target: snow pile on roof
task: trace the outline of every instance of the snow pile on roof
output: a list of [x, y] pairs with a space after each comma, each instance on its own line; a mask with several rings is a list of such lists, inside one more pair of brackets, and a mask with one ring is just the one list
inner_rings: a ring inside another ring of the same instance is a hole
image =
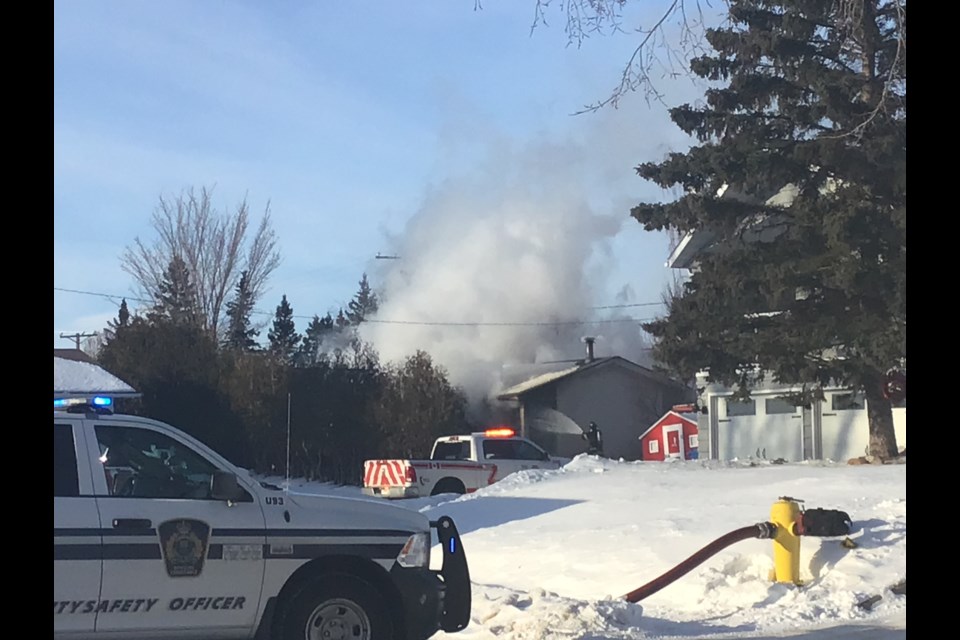
[[54, 356], [54, 395], [62, 397], [74, 395], [109, 394], [114, 395], [138, 395], [135, 389], [98, 365], [61, 358]]
[[513, 396], [521, 394], [529, 390], [571, 374], [577, 371], [581, 367], [577, 366], [573, 366], [559, 371], [555, 371], [542, 374], [529, 379], [504, 390], [498, 394], [498, 398], [504, 398], [508, 396]]

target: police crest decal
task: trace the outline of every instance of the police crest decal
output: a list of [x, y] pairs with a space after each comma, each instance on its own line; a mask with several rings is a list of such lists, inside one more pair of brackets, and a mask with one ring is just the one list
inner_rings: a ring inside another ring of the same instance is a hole
[[210, 526], [200, 520], [186, 519], [178, 519], [165, 522], [159, 525], [158, 531], [167, 572], [170, 577], [192, 577], [197, 576], [201, 573], [207, 550], [210, 531]]

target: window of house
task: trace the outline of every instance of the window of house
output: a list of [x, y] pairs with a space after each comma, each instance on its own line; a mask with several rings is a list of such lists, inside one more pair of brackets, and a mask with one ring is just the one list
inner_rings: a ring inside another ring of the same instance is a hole
[[782, 398], [767, 398], [765, 401], [765, 412], [767, 415], [782, 414], [795, 414], [797, 407]]
[[659, 440], [650, 439], [648, 447], [649, 453], [654, 454], [659, 453]]
[[77, 460], [72, 429], [71, 425], [54, 424], [54, 497], [75, 497], [79, 495]]
[[835, 411], [844, 410], [860, 410], [865, 408], [865, 404], [864, 399], [861, 393], [841, 393], [835, 394], [831, 397], [831, 410]]
[[693, 434], [688, 436], [688, 447], [692, 449], [694, 448], [698, 448], [698, 434]]
[[746, 401], [736, 400], [729, 398], [725, 399], [726, 407], [726, 414], [728, 417], [737, 416], [751, 416], [756, 415], [756, 406], [754, 398]]

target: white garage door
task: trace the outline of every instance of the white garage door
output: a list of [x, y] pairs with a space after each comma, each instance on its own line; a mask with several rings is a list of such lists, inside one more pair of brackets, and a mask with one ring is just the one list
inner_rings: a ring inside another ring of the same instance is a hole
[[[849, 391], [826, 392], [821, 414], [821, 438], [823, 458], [838, 461], [845, 461], [851, 458], [867, 455], [869, 443], [869, 426], [867, 412], [862, 394]], [[898, 448], [904, 449], [906, 445], [906, 411], [905, 405], [892, 409]]]
[[781, 459], [788, 461], [803, 461], [802, 420], [802, 411], [772, 394], [753, 394], [751, 401], [737, 402], [729, 398], [719, 399], [718, 434], [718, 458], [727, 460], [734, 459], [757, 458], [770, 460]]

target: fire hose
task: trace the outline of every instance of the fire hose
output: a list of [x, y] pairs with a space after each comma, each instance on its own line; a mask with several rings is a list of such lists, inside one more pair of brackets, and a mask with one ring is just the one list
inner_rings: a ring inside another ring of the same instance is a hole
[[775, 537], [777, 530], [777, 525], [771, 522], [762, 522], [757, 524], [733, 530], [710, 543], [662, 575], [623, 596], [628, 602], [635, 603], [659, 591], [687, 573], [721, 550], [740, 541], [753, 538], [762, 539], [771, 539]]
[[673, 568], [657, 578], [623, 596], [626, 601], [635, 603], [657, 592], [684, 575], [716, 553], [737, 542], [752, 538], [774, 540], [774, 570], [771, 577], [778, 582], [800, 584], [800, 536], [815, 536], [828, 537], [848, 534], [853, 522], [845, 511], [818, 508], [802, 511], [799, 504], [803, 501], [783, 495], [771, 507], [770, 520], [734, 530], [710, 543]]

